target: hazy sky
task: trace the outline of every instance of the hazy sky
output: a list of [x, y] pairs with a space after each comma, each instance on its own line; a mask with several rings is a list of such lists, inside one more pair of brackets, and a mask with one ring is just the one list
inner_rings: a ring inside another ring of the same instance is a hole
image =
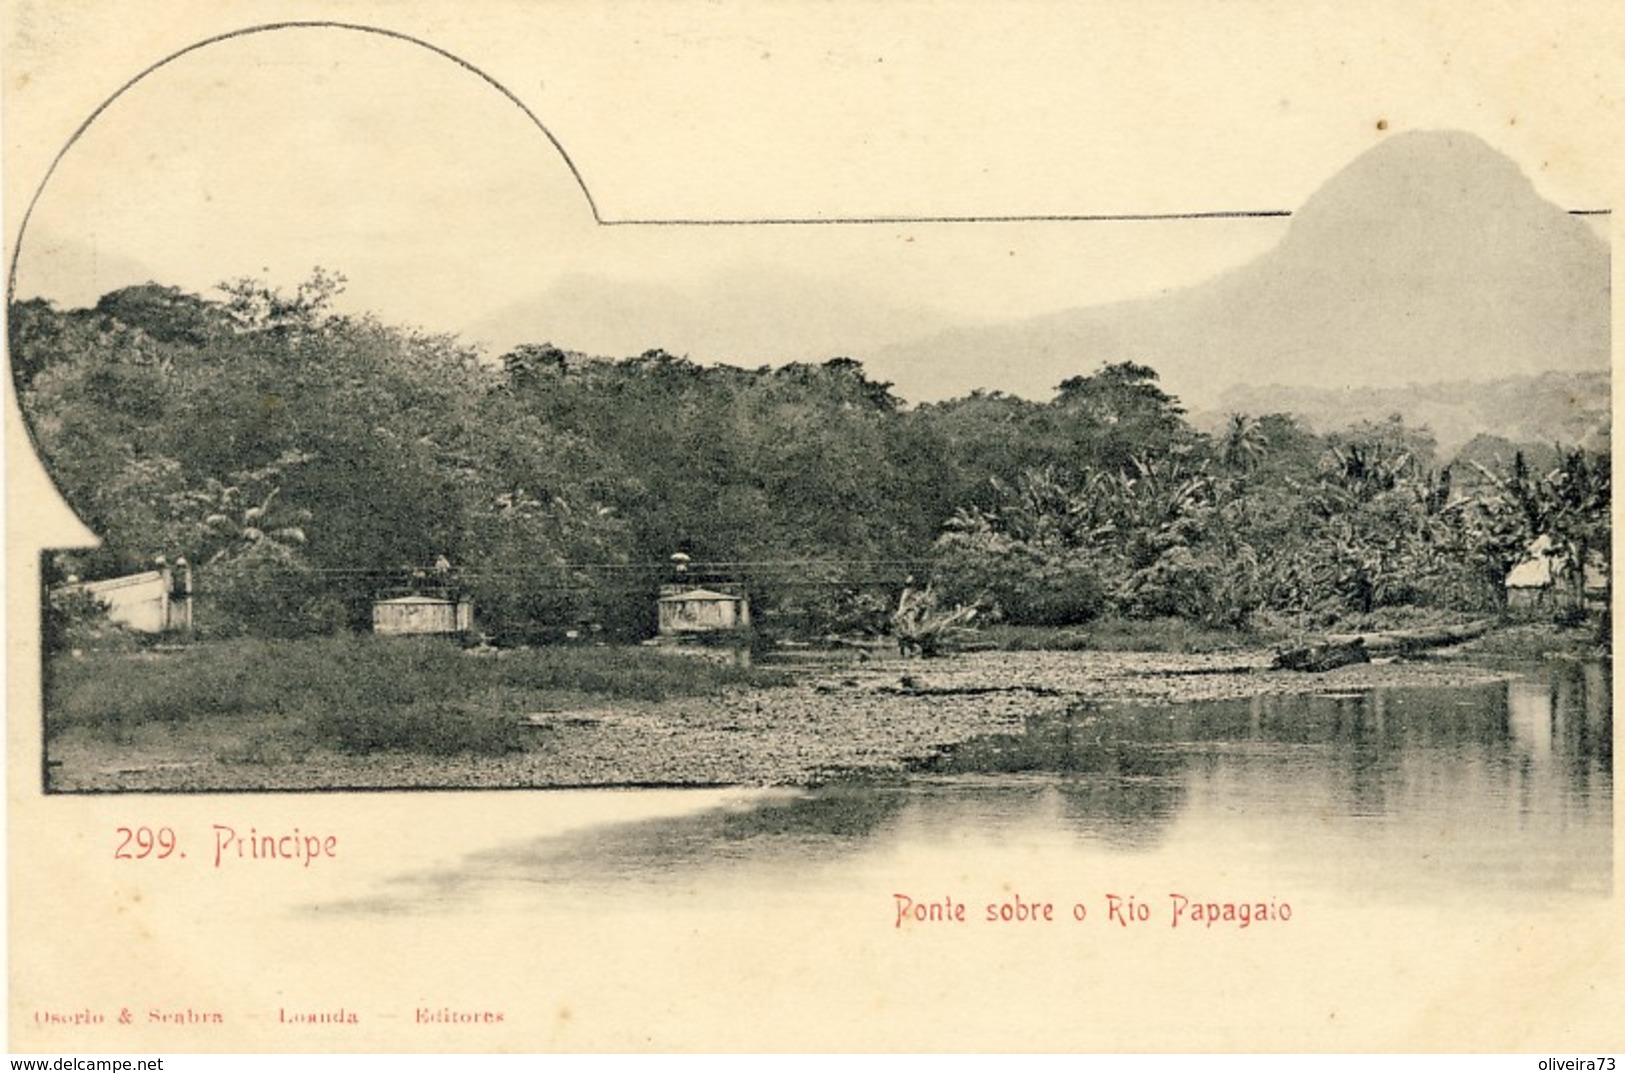
[[[64, 158], [37, 205], [18, 266], [18, 293], [78, 306], [119, 285], [153, 279], [203, 293], [224, 278], [258, 274], [289, 286], [319, 264], [349, 276], [348, 308], [509, 345], [527, 338], [616, 353], [658, 344], [704, 358], [779, 360], [830, 347], [843, 328], [860, 344], [921, 334], [943, 323], [996, 320], [1157, 293], [1198, 282], [1259, 255], [1282, 237], [1286, 221], [678, 227], [598, 227], [560, 154], [513, 104], [469, 72], [410, 43], [336, 29], [276, 31], [210, 45], [162, 68], [115, 101]], [[383, 23], [430, 38], [497, 77], [536, 111], [573, 157], [606, 218], [1148, 213], [1296, 208], [1323, 180], [1392, 130], [1463, 126], [1521, 157], [1540, 191], [1568, 207], [1589, 207], [1596, 173], [1542, 142], [1539, 109], [1496, 96], [1494, 73], [1563, 28], [1561, 17], [1510, 42], [1427, 17], [1346, 27], [1332, 40], [1294, 6], [1148, 4], [1129, 22], [1114, 8], [1030, 6], [996, 19], [974, 6], [822, 7], [630, 4], [608, 12], [487, 4], [478, 18], [422, 24], [377, 18], [382, 6], [324, 5], [326, 17]], [[7, 215], [12, 227], [49, 155], [90, 107], [143, 65], [206, 34], [257, 20], [200, 16], [193, 28], [81, 21], [41, 4], [22, 4], [9, 41], [12, 62], [34, 85], [7, 98], [10, 148]], [[72, 62], [107, 47], [122, 29], [128, 69]], [[1585, 63], [1554, 75], [1584, 88]]]

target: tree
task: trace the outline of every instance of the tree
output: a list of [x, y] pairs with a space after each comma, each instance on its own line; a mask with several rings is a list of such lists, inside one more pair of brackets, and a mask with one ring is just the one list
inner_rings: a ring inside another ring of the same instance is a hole
[[[1319, 438], [1283, 414], [1235, 415], [1215, 440], [1195, 434], [1151, 368], [1124, 361], [1064, 381], [1049, 404], [988, 392], [910, 410], [851, 358], [752, 369], [699, 364], [656, 348], [623, 360], [577, 354], [550, 343], [515, 347], [495, 366], [462, 342], [334, 312], [343, 277], [319, 269], [290, 295], [257, 280], [236, 280], [208, 299], [153, 283], [109, 293], [92, 309], [59, 311], [40, 301], [15, 304], [10, 325], [19, 397], [52, 475], [104, 546], [63, 560], [84, 577], [104, 576], [182, 554], [240, 597], [232, 621], [243, 630], [364, 627], [374, 600], [445, 556], [459, 590], [474, 594], [481, 619], [516, 638], [594, 622], [631, 634], [649, 629], [663, 564], [674, 550], [719, 565], [712, 579], [746, 584], [761, 624], [803, 632], [877, 628], [904, 576], [934, 562], [933, 592], [1020, 623], [1073, 624], [1110, 612], [1242, 625], [1259, 609], [1330, 616], [1394, 605], [1483, 606], [1501, 598], [1506, 573], [1536, 535], [1550, 535], [1566, 562], [1607, 564], [1607, 459], [1571, 452], [1537, 479], [1520, 457], [1504, 479], [1473, 483], [1435, 465], [1432, 435], [1390, 419]], [[257, 596], [250, 578], [273, 575], [282, 597]], [[1584, 585], [1578, 569], [1564, 584], [1579, 599]]]
[[1270, 443], [1265, 427], [1259, 420], [1241, 413], [1231, 413], [1227, 418], [1225, 430], [1220, 440], [1218, 451], [1219, 460], [1224, 467], [1234, 472], [1245, 473], [1255, 468], [1268, 451]]
[[1571, 591], [1572, 606], [1577, 610], [1585, 608], [1586, 573], [1597, 569], [1606, 577], [1610, 572], [1611, 522], [1611, 483], [1609, 459], [1606, 455], [1575, 449], [1562, 452], [1558, 468], [1543, 482], [1548, 535], [1562, 551], [1563, 575]]
[[1473, 467], [1482, 479], [1474, 492], [1454, 505], [1453, 551], [1479, 582], [1482, 603], [1500, 612], [1506, 610], [1506, 581], [1512, 570], [1527, 556], [1537, 536], [1547, 528], [1542, 495], [1530, 475], [1522, 452], [1515, 452], [1510, 469], [1502, 475], [1478, 464]]
[[1160, 453], [1180, 444], [1190, 445], [1196, 438], [1183, 420], [1184, 409], [1157, 385], [1158, 375], [1152, 368], [1126, 361], [1104, 366], [1094, 374], [1069, 378], [1058, 386], [1054, 406], [1060, 424], [1069, 432], [1076, 469], [1131, 470], [1135, 456]]
[[257, 279], [243, 277], [222, 283], [216, 288], [225, 294], [224, 311], [236, 331], [245, 333], [266, 331], [282, 334], [319, 329], [331, 318], [333, 302], [342, 294], [347, 280], [341, 273], [329, 271], [318, 266], [290, 295]]

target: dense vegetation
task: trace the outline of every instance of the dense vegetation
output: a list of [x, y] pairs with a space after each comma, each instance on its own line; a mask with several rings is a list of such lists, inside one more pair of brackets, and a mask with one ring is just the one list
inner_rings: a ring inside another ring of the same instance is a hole
[[316, 746], [354, 754], [401, 748], [431, 755], [496, 754], [525, 747], [520, 718], [557, 710], [715, 694], [730, 687], [782, 685], [782, 674], [694, 659], [676, 660], [634, 645], [500, 653], [500, 657], [471, 659], [438, 638], [381, 638], [343, 635], [318, 639], [233, 638], [141, 661], [122, 653], [90, 652], [53, 662], [48, 734], [76, 733], [124, 745], [144, 726], [194, 724], [233, 742], [230, 760], [271, 764], [301, 758]]
[[944, 606], [977, 604], [981, 621], [1069, 627], [1106, 615], [1239, 627], [1271, 615], [1314, 623], [1401, 606], [1484, 613], [1504, 606], [1506, 577], [1536, 536], [1549, 536], [1557, 564], [1607, 563], [1611, 480], [1607, 455], [1563, 447], [1537, 469], [1517, 455], [1494, 467], [1441, 465], [1428, 432], [1393, 420], [1316, 436], [1286, 415], [1233, 416], [1220, 436], [1198, 434], [1149, 368], [1125, 361], [1067, 379], [1044, 404], [982, 391], [947, 403], [908, 408], [852, 359], [754, 369], [702, 365], [657, 350], [622, 360], [595, 359], [546, 344], [521, 347], [492, 363], [458, 341], [330, 312], [342, 279], [320, 272], [291, 296], [244, 279], [210, 300], [154, 284], [114, 291], [89, 310], [58, 311], [38, 299], [11, 308], [12, 363], [23, 407], [56, 480], [104, 545], [54, 559], [55, 576], [104, 577], [184, 555], [196, 570], [200, 629], [212, 635], [299, 636], [365, 626], [373, 598], [428, 580], [441, 556], [452, 564], [450, 584], [472, 594], [481, 628], [508, 640], [597, 627], [616, 637], [651, 632], [654, 596], [677, 551], [692, 557], [689, 578], [744, 583], [763, 628], [791, 632], [882, 630], [905, 585]]

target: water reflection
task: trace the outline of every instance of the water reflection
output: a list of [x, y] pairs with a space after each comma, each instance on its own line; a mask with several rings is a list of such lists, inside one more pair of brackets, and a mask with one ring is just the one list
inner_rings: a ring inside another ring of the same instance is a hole
[[[1062, 716], [1030, 718], [1022, 733], [984, 737], [944, 749], [939, 755], [917, 765], [919, 771], [937, 776], [1040, 774], [1058, 776], [1051, 781], [1062, 800], [1060, 815], [1065, 824], [1081, 833], [1123, 846], [1148, 846], [1156, 841], [1159, 831], [1177, 814], [1186, 794], [1183, 773], [1187, 760], [1174, 745], [1176, 717], [1171, 707], [1119, 709], [1082, 706]], [[1233, 712], [1215, 709], [1213, 717], [1228, 726], [1233, 720]], [[981, 786], [970, 791], [980, 797], [1000, 796], [997, 789]]]
[[[762, 792], [739, 803], [671, 816], [576, 830], [566, 834], [512, 842], [464, 857], [455, 867], [394, 877], [386, 889], [363, 898], [319, 907], [321, 911], [398, 912], [437, 907], [451, 908], [499, 891], [568, 889], [571, 893], [623, 894], [641, 887], [660, 887], [672, 893], [705, 878], [730, 877], [757, 885], [794, 884], [798, 875], [884, 837], [907, 799], [892, 786], [853, 781], [811, 793], [790, 790]], [[711, 799], [714, 791], [695, 791]]]
[[[1281, 784], [1318, 783], [1348, 816], [1377, 816], [1436, 808], [1470, 790], [1492, 799], [1515, 796], [1526, 813], [1574, 809], [1599, 812], [1606, 825], [1612, 786], [1610, 680], [1603, 665], [1572, 665], [1504, 683], [1449, 689], [1398, 689], [1168, 705], [1082, 705], [1061, 716], [1031, 718], [1022, 733], [979, 739], [947, 750], [921, 767], [936, 774], [1043, 772], [1061, 776], [1063, 789], [1085, 800], [1079, 816], [1112, 819], [1137, 828], [1155, 828], [1177, 817], [1192, 781], [1240, 773], [1257, 777], [1259, 795], [1276, 799]], [[1141, 829], [1135, 837], [1142, 842], [1155, 832]]]
[[1407, 900], [1610, 892], [1612, 871], [1611, 683], [1605, 666], [1572, 664], [1508, 682], [1458, 688], [1404, 689], [1169, 705], [1081, 705], [1061, 715], [1033, 716], [1019, 733], [988, 736], [946, 749], [905, 777], [840, 782], [807, 792], [773, 793], [746, 805], [509, 845], [471, 858], [453, 871], [404, 879], [391, 896], [399, 908], [542, 884], [611, 890], [642, 886], [752, 885], [780, 891], [881, 873], [917, 851], [963, 844], [1036, 847], [1041, 854], [1097, 858], [1113, 868], [1152, 857], [1179, 863], [1219, 846], [1233, 874], [1351, 897]]

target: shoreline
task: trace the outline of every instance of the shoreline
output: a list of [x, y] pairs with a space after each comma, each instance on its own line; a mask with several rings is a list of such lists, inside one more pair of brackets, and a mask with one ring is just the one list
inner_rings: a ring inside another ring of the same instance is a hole
[[[1270, 670], [1267, 649], [1198, 654], [1138, 652], [974, 652], [929, 661], [897, 658], [800, 665], [786, 659], [793, 685], [729, 689], [714, 695], [535, 712], [526, 720], [526, 748], [496, 756], [429, 756], [393, 750], [357, 755], [317, 746], [296, 754], [262, 746], [278, 732], [274, 717], [227, 729], [205, 720], [135, 727], [117, 744], [71, 728], [51, 740], [51, 793], [335, 792], [392, 790], [803, 787], [854, 775], [895, 775], [951, 746], [979, 736], [1019, 730], [1030, 717], [1058, 714], [1080, 703], [1183, 703], [1251, 697], [1473, 685], [1518, 677], [1516, 668], [1489, 666], [1464, 657], [1358, 664], [1319, 674]], [[245, 751], [244, 740], [251, 732], [262, 745]]]

